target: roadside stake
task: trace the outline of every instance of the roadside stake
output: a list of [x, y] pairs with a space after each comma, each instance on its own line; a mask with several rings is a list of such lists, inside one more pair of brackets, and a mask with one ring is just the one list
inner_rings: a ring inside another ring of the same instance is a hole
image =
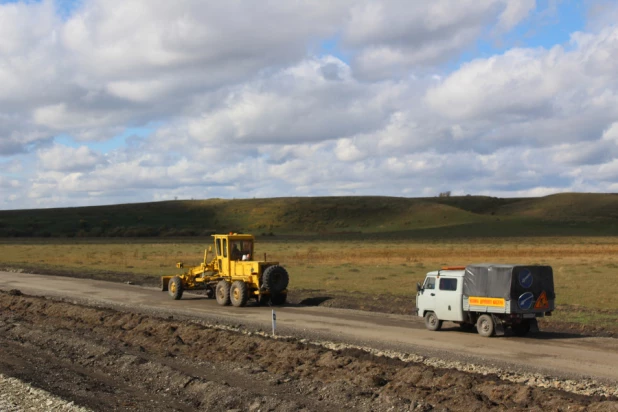
[[272, 310], [272, 335], [275, 336], [276, 332], [276, 315], [275, 310]]

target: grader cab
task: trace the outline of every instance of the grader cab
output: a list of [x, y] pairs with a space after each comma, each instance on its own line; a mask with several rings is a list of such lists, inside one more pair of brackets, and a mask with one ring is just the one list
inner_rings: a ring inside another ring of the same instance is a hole
[[[249, 299], [254, 298], [260, 304], [270, 303], [276, 305], [284, 304], [287, 298], [287, 288], [289, 281], [289, 276], [287, 272], [278, 262], [254, 260], [254, 236], [247, 234], [230, 234], [226, 235], [214, 235], [214, 247], [208, 247], [205, 251], [203, 261], [200, 265], [188, 268], [184, 273], [171, 276], [161, 276], [161, 291], [168, 291], [172, 298], [176, 300], [181, 299], [185, 290], [204, 290], [209, 298], [215, 298], [220, 305], [231, 305], [241, 307], [246, 305]], [[180, 269], [184, 268], [184, 264], [180, 261], [176, 266]], [[211, 253], [213, 257], [209, 260]]]

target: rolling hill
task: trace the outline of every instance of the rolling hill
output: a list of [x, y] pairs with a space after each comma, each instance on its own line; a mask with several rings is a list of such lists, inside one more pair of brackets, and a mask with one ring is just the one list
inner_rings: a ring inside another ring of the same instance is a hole
[[419, 198], [375, 197], [316, 197], [226, 200], [222, 199], [169, 201], [149, 203], [86, 207], [0, 211], [0, 237], [110, 237], [203, 236], [216, 232], [236, 231], [265, 235], [359, 235], [416, 237], [481, 236], [604, 235], [618, 235], [618, 194], [568, 193], [536, 198], [506, 199], [478, 196]]

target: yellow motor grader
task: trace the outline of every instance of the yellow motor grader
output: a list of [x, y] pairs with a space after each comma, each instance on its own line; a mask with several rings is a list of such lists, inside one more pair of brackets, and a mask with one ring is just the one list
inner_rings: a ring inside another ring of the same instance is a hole
[[[184, 273], [171, 276], [161, 276], [161, 291], [168, 291], [171, 297], [176, 300], [181, 299], [185, 290], [205, 290], [208, 297], [215, 298], [220, 305], [245, 306], [250, 298], [255, 298], [259, 304], [283, 305], [286, 301], [289, 276], [286, 270], [276, 262], [253, 260], [255, 239], [253, 235], [231, 233], [226, 235], [214, 234], [214, 257], [209, 261], [209, 255], [213, 252], [213, 248], [209, 247], [205, 250], [203, 262], [198, 266], [188, 268]], [[185, 266], [180, 262], [175, 266], [180, 269]]]

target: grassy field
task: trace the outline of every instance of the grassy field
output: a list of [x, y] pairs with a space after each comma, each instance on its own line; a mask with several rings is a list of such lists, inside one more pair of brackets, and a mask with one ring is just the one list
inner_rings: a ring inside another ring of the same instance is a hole
[[[610, 237], [586, 238], [588, 237], [459, 239], [448, 241], [421, 241], [413, 239], [396, 241], [346, 240], [317, 240], [275, 239], [266, 237], [258, 240], [256, 251], [261, 259], [266, 252], [268, 260], [279, 260], [291, 273], [291, 288], [341, 292], [356, 292], [368, 295], [383, 294], [414, 297], [416, 282], [422, 281], [426, 272], [437, 269], [443, 265], [462, 265], [481, 262], [548, 264], [554, 268], [555, 284], [558, 305], [618, 311], [618, 238]], [[129, 272], [137, 274], [156, 276], [175, 273], [174, 263], [181, 260], [187, 265], [196, 264], [202, 260], [204, 247], [211, 243], [211, 238], [203, 238], [198, 241], [145, 241], [140, 240], [56, 241], [22, 241], [18, 243], [6, 241], [0, 243], [0, 267], [22, 267], [69, 270], [75, 272]]]

